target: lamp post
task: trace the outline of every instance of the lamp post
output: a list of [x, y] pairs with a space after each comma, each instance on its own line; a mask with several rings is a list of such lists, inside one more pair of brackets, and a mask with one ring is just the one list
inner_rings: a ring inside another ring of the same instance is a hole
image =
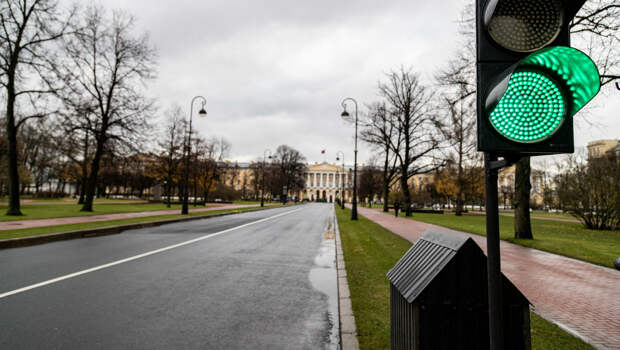
[[342, 165], [343, 171], [341, 174], [341, 189], [342, 187], [341, 194], [341, 199], [340, 197], [341, 203], [341, 209], [344, 209], [344, 183], [345, 166], [344, 154], [342, 151], [338, 151], [336, 160], [339, 161], [341, 156], [342, 160]]
[[272, 159], [271, 151], [267, 148], [264, 152], [264, 157], [262, 169], [262, 173], [261, 190], [261, 199], [260, 206], [264, 208], [264, 195], [265, 177], [265, 164], [267, 156], [267, 153], [269, 153], [268, 159]]
[[196, 96], [191, 100], [190, 109], [189, 128], [189, 132], [185, 144], [186, 148], [185, 163], [184, 186], [184, 192], [181, 215], [186, 215], [188, 214], [189, 174], [189, 161], [191, 150], [192, 119], [194, 102], [198, 99], [202, 99], [202, 104], [201, 108], [198, 113], [204, 117], [207, 113], [204, 108], [206, 104], [206, 99], [202, 96]]
[[358, 120], [358, 105], [356, 100], [350, 97], [346, 97], [341, 103], [343, 110], [340, 116], [346, 119], [350, 116], [346, 109], [346, 102], [349, 101], [353, 102], [355, 106], [355, 138], [354, 161], [354, 173], [353, 175], [354, 179], [353, 190], [352, 209], [351, 220], [358, 220], [357, 209], [357, 151], [358, 153], [357, 146]]

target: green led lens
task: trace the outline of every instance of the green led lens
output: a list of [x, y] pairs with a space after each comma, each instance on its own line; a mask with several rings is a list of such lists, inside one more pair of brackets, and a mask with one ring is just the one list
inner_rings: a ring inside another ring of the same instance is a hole
[[522, 70], [514, 72], [510, 79], [507, 90], [490, 116], [491, 123], [498, 132], [510, 140], [521, 143], [531, 143], [541, 141], [553, 134], [561, 125], [566, 114], [564, 98], [561, 88], [551, 79], [545, 75], [535, 71]]
[[593, 98], [600, 91], [600, 78], [598, 70], [593, 61], [581, 51], [569, 47], [558, 46], [547, 48], [540, 50], [521, 61], [519, 67], [536, 67], [541, 70], [552, 73], [557, 79], [562, 81], [572, 95], [568, 102], [571, 116], [575, 114]]

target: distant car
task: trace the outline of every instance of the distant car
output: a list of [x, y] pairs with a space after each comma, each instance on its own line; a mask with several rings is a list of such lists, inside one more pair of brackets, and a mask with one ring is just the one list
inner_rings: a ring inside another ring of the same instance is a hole
[[222, 199], [218, 198], [217, 198], [213, 201], [216, 202], [222, 202]]

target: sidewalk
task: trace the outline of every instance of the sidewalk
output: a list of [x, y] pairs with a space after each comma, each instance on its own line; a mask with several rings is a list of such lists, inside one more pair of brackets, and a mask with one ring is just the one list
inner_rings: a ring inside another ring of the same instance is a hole
[[[524, 247], [501, 240], [501, 257], [502, 271], [523, 293], [533, 305], [537, 314], [555, 322], [567, 330], [577, 335], [599, 349], [620, 349], [620, 272], [615, 270], [534, 249]], [[434, 225], [386, 214], [379, 210], [357, 207], [360, 214], [413, 243], [428, 229], [467, 235], [472, 238], [486, 253], [486, 237], [469, 234]]]
[[[0, 231], [7, 230], [31, 228], [49, 226], [95, 222], [127, 219], [145, 217], [176, 214], [181, 214], [178, 208], [173, 210], [169, 210], [149, 211], [128, 213], [108, 214], [90, 216], [70, 217], [46, 219], [24, 220], [0, 222]], [[204, 212], [220, 210], [245, 208], [259, 206], [254, 204], [246, 204], [242, 205], [223, 205], [215, 207], [198, 208], [194, 209], [189, 209], [190, 212]]]

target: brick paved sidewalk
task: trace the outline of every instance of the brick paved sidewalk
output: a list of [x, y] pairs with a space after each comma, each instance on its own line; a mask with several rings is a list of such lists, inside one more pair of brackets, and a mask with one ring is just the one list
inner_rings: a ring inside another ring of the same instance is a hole
[[[175, 209], [173, 210], [168, 210], [150, 211], [127, 213], [108, 214], [88, 216], [72, 217], [45, 219], [23, 220], [0, 222], [0, 231], [7, 230], [30, 228], [38, 227], [64, 225], [71, 224], [117, 220], [145, 217], [176, 214], [180, 214], [180, 209]], [[252, 204], [246, 204], [244, 205], [223, 205], [219, 206], [193, 209], [189, 209], [190, 212], [204, 212], [228, 209], [234, 209], [259, 206]]]
[[[620, 271], [607, 268], [546, 252], [517, 245], [501, 240], [501, 256], [502, 272], [520, 289], [533, 305], [537, 313], [547, 319], [551, 320], [600, 349], [620, 349]], [[469, 234], [434, 225], [386, 214], [379, 210], [358, 207], [358, 213], [408, 240], [414, 242], [428, 229], [467, 235], [472, 238], [486, 253], [486, 237]]]

